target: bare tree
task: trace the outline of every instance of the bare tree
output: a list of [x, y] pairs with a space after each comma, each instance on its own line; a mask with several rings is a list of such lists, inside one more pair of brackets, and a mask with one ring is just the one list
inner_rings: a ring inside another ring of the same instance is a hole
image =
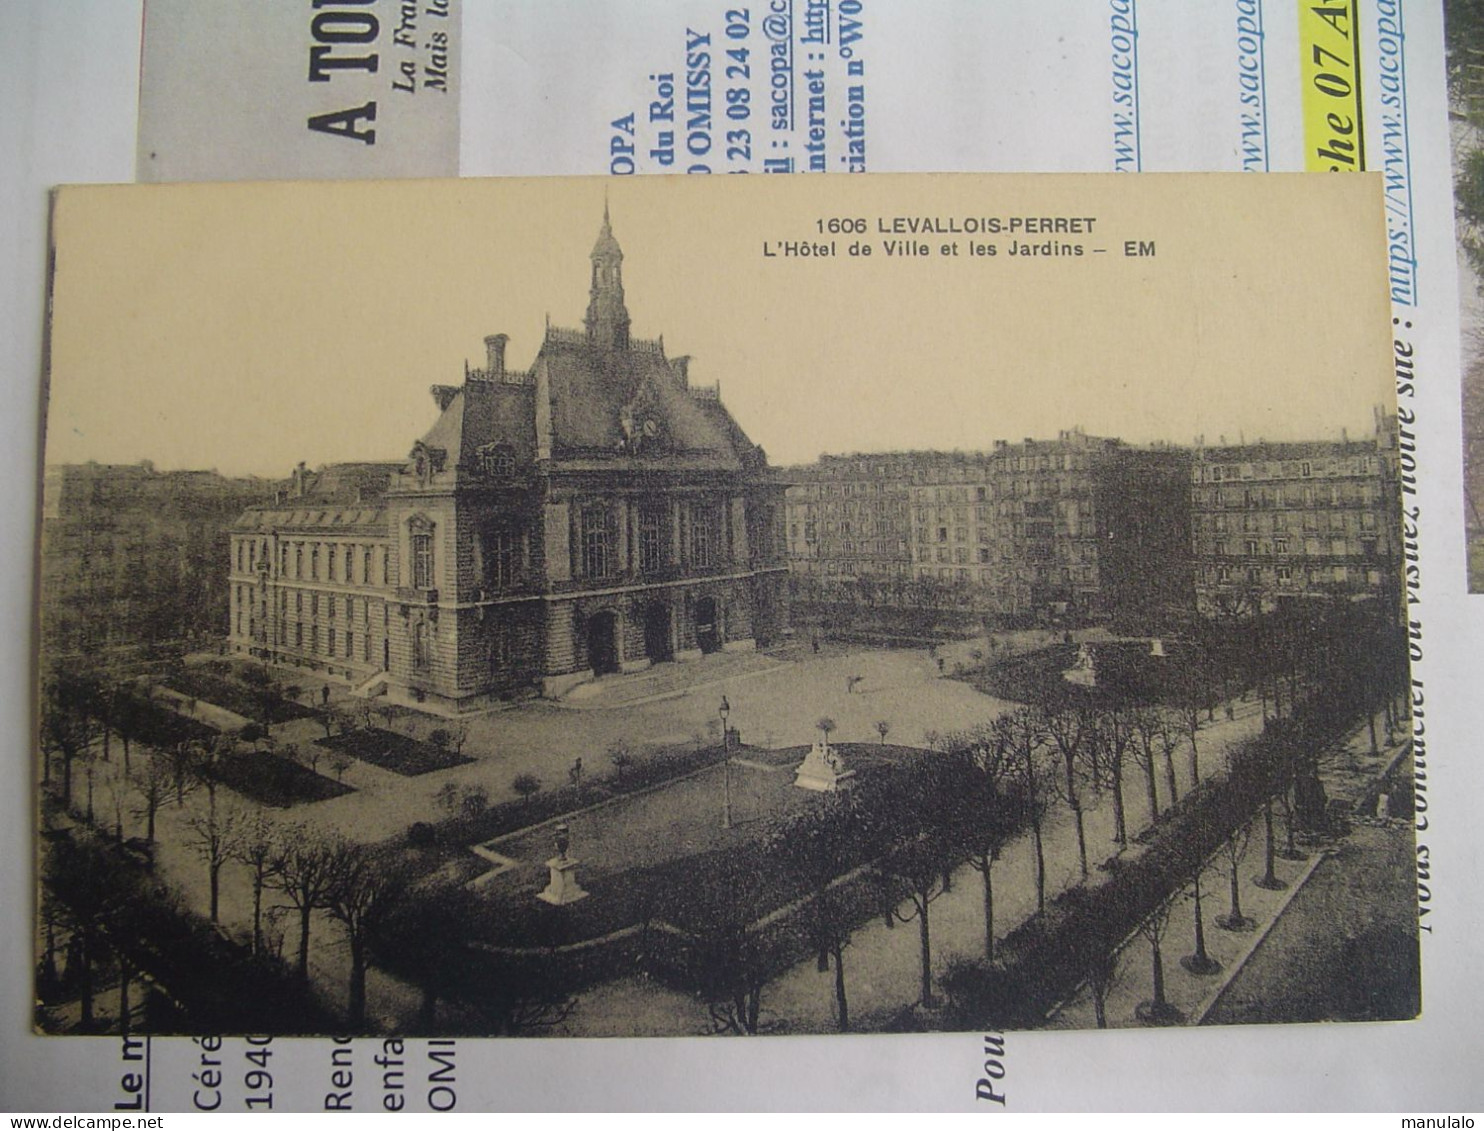
[[1204, 863], [1198, 861], [1194, 870], [1192, 899], [1195, 950], [1189, 955], [1183, 956], [1180, 960], [1181, 966], [1190, 973], [1202, 976], [1213, 975], [1221, 970], [1221, 964], [1209, 955], [1205, 942], [1202, 883]]
[[878, 734], [882, 745], [884, 745], [891, 728], [890, 722], [886, 720], [879, 720], [874, 724], [874, 728]]
[[[821, 973], [829, 969], [833, 959], [837, 1026], [842, 1033], [849, 1030], [849, 1014], [843, 953], [851, 938], [853, 904], [831, 884], [846, 865], [841, 855], [841, 847], [868, 817], [854, 794], [828, 794], [820, 804], [779, 819], [764, 835], [763, 846], [784, 870], [808, 877], [811, 893], [808, 913]], [[737, 1017], [734, 1001], [727, 1017]]]
[[1128, 842], [1126, 811], [1123, 790], [1123, 773], [1128, 751], [1134, 739], [1128, 710], [1115, 704], [1111, 704], [1099, 710], [1093, 740], [1099, 752], [1097, 763], [1103, 781], [1112, 791], [1114, 826], [1114, 841], [1121, 846]]
[[121, 933], [121, 923], [142, 897], [137, 874], [123, 864], [117, 853], [94, 836], [79, 828], [72, 837], [49, 842], [41, 875], [59, 924], [72, 934], [74, 945], [69, 951], [69, 977], [75, 972], [81, 1007], [81, 1029], [86, 1032], [95, 1028], [95, 997], [94, 968], [105, 957], [108, 940]]
[[1184, 726], [1183, 717], [1177, 709], [1167, 708], [1156, 708], [1153, 714], [1154, 733], [1164, 758], [1167, 790], [1172, 808], [1179, 800], [1179, 791], [1175, 766], [1175, 753], [1184, 739]]
[[927, 838], [909, 843], [893, 857], [889, 866], [891, 873], [900, 883], [911, 910], [905, 914], [893, 909], [894, 916], [903, 924], [916, 920], [919, 926], [920, 988], [919, 1002], [925, 1008], [934, 1008], [938, 1002], [933, 991], [931, 963], [930, 905], [948, 890], [943, 879], [944, 868], [936, 846]]
[[1161, 814], [1157, 781], [1160, 720], [1158, 711], [1150, 706], [1134, 710], [1130, 715], [1130, 722], [1133, 739], [1131, 753], [1136, 764], [1143, 773], [1149, 814], [1149, 824], [1153, 827], [1158, 821]]
[[1086, 766], [1095, 737], [1097, 722], [1088, 711], [1066, 704], [1057, 705], [1045, 704], [1040, 709], [1040, 722], [1060, 758], [1061, 773], [1052, 777], [1057, 792], [1073, 811], [1078, 843], [1080, 871], [1084, 882], [1089, 876], [1082, 782], [1090, 768]]
[[1167, 1000], [1162, 945], [1168, 930], [1172, 907], [1168, 901], [1158, 907], [1139, 924], [1138, 932], [1151, 946], [1152, 998], [1140, 1003], [1136, 1010], [1136, 1016], [1147, 1025], [1168, 1025], [1180, 1023], [1184, 1018], [1182, 1012]]
[[242, 834], [244, 814], [236, 808], [218, 804], [213, 793], [205, 812], [193, 814], [185, 821], [189, 832], [188, 845], [208, 866], [209, 884], [209, 917], [212, 924], [219, 921], [219, 879], [222, 866], [233, 856]]
[[337, 844], [307, 827], [299, 826], [284, 832], [269, 867], [269, 885], [282, 893], [299, 913], [300, 919], [297, 971], [301, 979], [307, 980], [312, 912], [325, 907], [330, 885], [334, 882]]
[[950, 778], [940, 811], [954, 824], [954, 838], [967, 853], [970, 866], [982, 876], [986, 961], [995, 961], [995, 924], [993, 866], [999, 855], [999, 846], [1009, 826], [1003, 815], [1006, 803], [1001, 794], [1002, 786], [1015, 770], [1011, 750], [993, 724], [983, 724], [949, 737], [947, 754], [958, 764], [949, 763]]
[[1046, 904], [1046, 875], [1042, 823], [1042, 810], [1048, 790], [1047, 775], [1041, 765], [1041, 754], [1046, 742], [1046, 735], [1036, 711], [1026, 707], [1020, 707], [999, 716], [992, 725], [996, 738], [1015, 765], [1015, 773], [1027, 804], [1032, 830], [1036, 862], [1036, 880], [1038, 911], [1044, 912]]
[[1216, 917], [1217, 926], [1230, 931], [1246, 931], [1255, 928], [1255, 921], [1243, 914], [1240, 899], [1239, 869], [1249, 846], [1253, 827], [1249, 823], [1238, 827], [1223, 844], [1222, 852], [1228, 867], [1230, 906], [1228, 913]]
[[754, 1036], [759, 1032], [762, 990], [768, 976], [758, 940], [736, 914], [723, 912], [709, 918], [694, 936], [692, 958], [702, 998], [706, 1003], [714, 1032]]
[[146, 755], [142, 773], [133, 778], [133, 787], [139, 798], [139, 803], [135, 810], [136, 817], [143, 817], [146, 821], [146, 840], [152, 845], [155, 840], [157, 814], [174, 784], [174, 773], [170, 761], [158, 753]]
[[262, 953], [264, 948], [262, 895], [269, 877], [269, 872], [278, 849], [278, 844], [273, 823], [260, 809], [244, 814], [237, 837], [231, 848], [231, 858], [247, 867], [251, 871], [253, 892], [253, 924], [252, 947], [254, 955]]
[[1117, 969], [1117, 952], [1111, 948], [1099, 947], [1092, 954], [1088, 961], [1087, 984], [1093, 999], [1097, 1028], [1102, 1029], [1108, 1028], [1107, 1015], [1107, 1000], [1116, 979]]
[[350, 1025], [357, 1031], [365, 1026], [366, 974], [369, 961], [368, 942], [383, 923], [387, 921], [399, 903], [407, 898], [408, 877], [393, 858], [358, 845], [335, 839], [328, 844], [331, 877], [324, 894], [323, 907], [340, 925], [345, 935], [351, 964], [348, 1003]]
[[44, 757], [43, 774], [45, 782], [50, 780], [50, 754], [60, 755], [63, 763], [63, 802], [70, 807], [72, 799], [72, 768], [75, 759], [86, 751], [97, 736], [99, 727], [89, 710], [92, 694], [90, 686], [76, 677], [60, 672], [54, 674], [43, 684], [40, 714], [40, 738]]

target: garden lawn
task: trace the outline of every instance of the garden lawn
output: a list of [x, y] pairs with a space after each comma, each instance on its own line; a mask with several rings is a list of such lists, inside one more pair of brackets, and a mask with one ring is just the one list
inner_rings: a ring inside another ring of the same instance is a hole
[[342, 751], [370, 764], [403, 776], [415, 776], [466, 764], [474, 760], [449, 750], [442, 750], [431, 744], [412, 739], [398, 733], [377, 728], [355, 730], [315, 741], [317, 745], [333, 751]]

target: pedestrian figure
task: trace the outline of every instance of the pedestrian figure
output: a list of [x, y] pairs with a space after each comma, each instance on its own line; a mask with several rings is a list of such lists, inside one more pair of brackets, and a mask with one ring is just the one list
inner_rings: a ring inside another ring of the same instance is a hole
[[939, 656], [936, 659], [937, 667], [940, 674], [943, 674], [945, 669], [945, 661], [943, 657]]
[[327, 705], [330, 697], [330, 689], [327, 683], [322, 689], [322, 705]]
[[582, 758], [577, 757], [569, 770], [569, 778], [572, 785], [580, 787], [583, 773]]
[[812, 634], [812, 649], [815, 654], [818, 654], [820, 650], [820, 638], [817, 631]]
[[1228, 721], [1234, 721], [1234, 706], [1228, 703], [1225, 708], [1225, 714]]
[[1389, 826], [1391, 814], [1390, 809], [1390, 801], [1389, 794], [1385, 793], [1381, 793], [1378, 798], [1376, 809], [1376, 817], [1384, 824]]

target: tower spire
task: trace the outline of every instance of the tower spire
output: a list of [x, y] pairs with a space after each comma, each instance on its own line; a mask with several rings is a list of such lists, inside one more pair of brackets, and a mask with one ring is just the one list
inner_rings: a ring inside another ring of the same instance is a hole
[[626, 349], [629, 343], [629, 316], [625, 305], [622, 278], [623, 253], [612, 231], [607, 196], [605, 192], [602, 227], [590, 256], [592, 267], [590, 299], [585, 321], [589, 342], [603, 349]]

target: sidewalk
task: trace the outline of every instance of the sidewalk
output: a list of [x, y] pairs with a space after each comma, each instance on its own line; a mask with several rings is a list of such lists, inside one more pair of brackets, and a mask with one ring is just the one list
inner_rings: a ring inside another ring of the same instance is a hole
[[[1186, 1024], [1295, 1019], [1281, 1016], [1287, 994], [1253, 995], [1254, 981], [1242, 975], [1255, 954], [1272, 950], [1270, 936], [1284, 940], [1278, 945], [1289, 950], [1308, 937], [1286, 930], [1274, 935], [1297, 900], [1310, 902], [1305, 893], [1315, 877], [1333, 874], [1340, 859], [1353, 860], [1352, 842], [1410, 839], [1407, 822], [1395, 822], [1383, 830], [1370, 818], [1357, 813], [1355, 833], [1339, 846], [1303, 849], [1308, 858], [1298, 861], [1276, 857], [1274, 873], [1285, 886], [1280, 890], [1265, 890], [1255, 882], [1264, 872], [1264, 834], [1261, 813], [1253, 823], [1251, 839], [1237, 869], [1241, 910], [1254, 923], [1248, 930], [1225, 930], [1217, 921], [1230, 911], [1230, 863], [1225, 851], [1217, 851], [1200, 874], [1205, 951], [1218, 965], [1211, 974], [1192, 973], [1180, 960], [1196, 952], [1193, 882], [1173, 898], [1169, 926], [1161, 944], [1166, 998]], [[1136, 931], [1119, 951], [1105, 1007], [1109, 1027], [1142, 1026], [1135, 1011], [1152, 997], [1153, 962], [1151, 942]], [[1372, 754], [1364, 724], [1346, 742], [1344, 755], [1320, 774], [1329, 798], [1354, 802], [1365, 796], [1405, 748], [1403, 740]], [[1047, 1028], [1087, 1028], [1097, 1026], [1092, 991], [1084, 985], [1048, 1017]], [[1359, 905], [1333, 908], [1329, 922], [1310, 921], [1309, 928], [1330, 934], [1375, 912]], [[1286, 838], [1280, 811], [1275, 814], [1275, 837], [1280, 853]], [[1272, 990], [1282, 977], [1270, 970], [1260, 984]], [[1250, 988], [1233, 998], [1227, 991], [1240, 981]], [[1411, 899], [1403, 893], [1404, 910], [1411, 911]]]

